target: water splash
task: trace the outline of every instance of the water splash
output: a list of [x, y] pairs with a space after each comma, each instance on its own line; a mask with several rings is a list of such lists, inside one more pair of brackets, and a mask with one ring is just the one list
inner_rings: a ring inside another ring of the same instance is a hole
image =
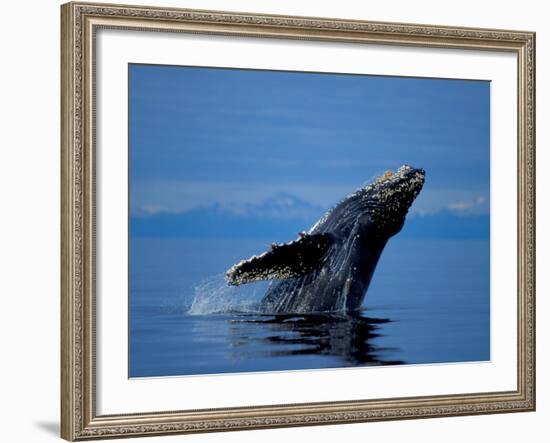
[[200, 315], [226, 313], [257, 313], [260, 300], [265, 293], [268, 283], [264, 282], [238, 286], [232, 286], [228, 285], [223, 274], [219, 274], [210, 277], [204, 280], [195, 287], [195, 291], [194, 298], [187, 313], [191, 315]]

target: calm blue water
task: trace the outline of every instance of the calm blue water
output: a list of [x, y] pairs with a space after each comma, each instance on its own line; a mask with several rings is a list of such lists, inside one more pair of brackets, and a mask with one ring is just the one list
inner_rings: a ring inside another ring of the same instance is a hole
[[137, 377], [345, 367], [347, 366], [482, 361], [490, 358], [489, 242], [484, 240], [400, 240], [398, 236], [390, 240], [379, 263], [361, 312], [353, 316], [278, 317], [257, 315], [253, 310], [266, 288], [265, 283], [229, 288], [224, 284], [223, 273], [235, 262], [266, 249], [272, 240], [239, 240], [133, 239], [130, 244], [130, 377]]

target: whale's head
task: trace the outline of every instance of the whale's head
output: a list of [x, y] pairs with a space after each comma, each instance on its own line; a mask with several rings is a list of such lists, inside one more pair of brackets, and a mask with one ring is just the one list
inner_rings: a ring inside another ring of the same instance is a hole
[[361, 208], [383, 233], [389, 236], [394, 235], [400, 231], [403, 226], [405, 219], [409, 209], [421, 190], [423, 186], [425, 178], [425, 170], [412, 167], [408, 165], [403, 165], [396, 172], [388, 171], [376, 179], [370, 184], [359, 190], [355, 195], [360, 201]]

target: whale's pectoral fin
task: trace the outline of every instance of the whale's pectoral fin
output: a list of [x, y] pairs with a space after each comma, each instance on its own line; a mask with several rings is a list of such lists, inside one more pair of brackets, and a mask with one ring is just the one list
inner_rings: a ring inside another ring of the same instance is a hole
[[260, 255], [239, 262], [227, 271], [226, 279], [230, 285], [237, 285], [257, 281], [273, 279], [282, 279], [301, 276], [321, 267], [324, 261], [326, 253], [333, 242], [333, 236], [326, 234], [304, 235], [292, 242], [281, 244], [273, 244], [271, 250]]

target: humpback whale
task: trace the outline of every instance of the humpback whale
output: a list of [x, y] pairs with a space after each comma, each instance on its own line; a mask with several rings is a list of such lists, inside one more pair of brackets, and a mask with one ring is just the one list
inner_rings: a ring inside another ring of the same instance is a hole
[[274, 314], [308, 314], [328, 312], [352, 312], [361, 306], [381, 254], [388, 240], [402, 229], [407, 212], [424, 185], [425, 171], [404, 164], [395, 172], [388, 171], [368, 185], [360, 188], [348, 196], [325, 214], [306, 232], [300, 233], [297, 239], [284, 244], [272, 244], [271, 250], [259, 255], [253, 256], [234, 265], [226, 273], [226, 279], [229, 285], [239, 285], [262, 280], [273, 280], [259, 305], [263, 313]]

